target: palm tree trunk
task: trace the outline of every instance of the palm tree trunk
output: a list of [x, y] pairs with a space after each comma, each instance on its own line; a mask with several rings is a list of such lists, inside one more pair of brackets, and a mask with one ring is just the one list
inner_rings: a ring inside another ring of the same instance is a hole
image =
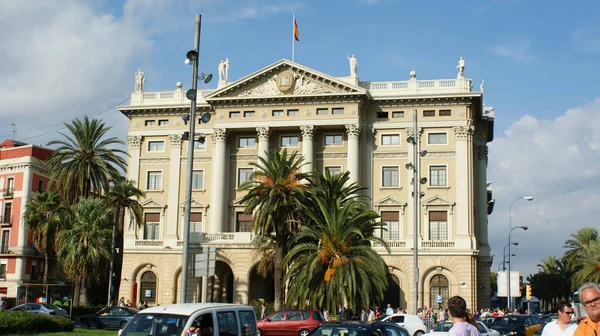
[[111, 259], [109, 273], [109, 288], [108, 293], [107, 306], [112, 306], [113, 304], [115, 292], [114, 290], [115, 282], [114, 270], [116, 255], [116, 251], [117, 229], [117, 224], [113, 225], [112, 231], [111, 254]]
[[81, 281], [80, 279], [76, 279], [74, 283], [74, 287], [73, 300], [72, 304], [75, 308], [76, 307], [80, 306], [80, 299], [81, 285]]
[[274, 259], [274, 287], [275, 295], [274, 310], [281, 310], [284, 308], [285, 296], [283, 285], [283, 277], [282, 266], [285, 253], [285, 240], [284, 236], [280, 234], [276, 234], [275, 258]]
[[52, 247], [50, 243], [51, 243], [51, 239], [50, 239], [52, 235], [50, 230], [51, 226], [52, 225], [50, 220], [48, 220], [47, 227], [46, 236], [45, 257], [44, 255], [45, 261], [44, 274], [43, 279], [43, 283], [46, 284], [48, 283], [50, 265], [49, 264], [51, 249]]
[[114, 280], [113, 285], [114, 289], [113, 296], [115, 301], [119, 293], [121, 280], [122, 276], [123, 253], [124, 239], [124, 231], [125, 213], [125, 209], [121, 208], [119, 211], [119, 217], [117, 221], [116, 233], [116, 237], [112, 237], [115, 239], [115, 244], [114, 273]]

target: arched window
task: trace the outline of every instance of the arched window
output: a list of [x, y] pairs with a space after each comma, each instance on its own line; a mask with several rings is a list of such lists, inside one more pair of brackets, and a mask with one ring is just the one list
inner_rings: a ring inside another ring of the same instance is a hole
[[[447, 307], [447, 302], [449, 298], [449, 283], [447, 278], [443, 275], [438, 274], [432, 277], [430, 281], [430, 307], [437, 309], [440, 307], [445, 308]], [[442, 302], [440, 302], [440, 296]]]
[[156, 299], [157, 295], [156, 291], [157, 285], [157, 279], [155, 273], [151, 271], [146, 271], [141, 275], [140, 280], [140, 300], [148, 304], [148, 305], [152, 305], [156, 304]]

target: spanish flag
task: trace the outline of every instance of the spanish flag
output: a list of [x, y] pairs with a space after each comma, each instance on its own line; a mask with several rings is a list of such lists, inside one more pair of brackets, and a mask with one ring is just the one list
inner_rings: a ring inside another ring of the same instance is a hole
[[295, 19], [294, 18], [293, 27], [293, 31], [294, 39], [297, 41], [299, 41], [299, 31], [297, 23]]

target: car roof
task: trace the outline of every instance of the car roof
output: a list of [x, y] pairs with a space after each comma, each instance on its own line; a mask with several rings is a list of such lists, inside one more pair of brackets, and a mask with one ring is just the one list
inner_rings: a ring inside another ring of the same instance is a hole
[[196, 312], [202, 310], [206, 309], [225, 308], [242, 308], [254, 310], [251, 306], [235, 304], [219, 303], [187, 303], [185, 304], [175, 304], [171, 305], [150, 307], [138, 312], [138, 314], [159, 313], [166, 314], [187, 315], [191, 315]]
[[331, 325], [346, 326], [359, 326], [357, 327], [364, 326], [362, 327], [379, 326], [381, 325], [386, 326], [390, 326], [399, 327], [397, 324], [388, 322], [380, 321], [371, 321], [367, 322], [361, 321], [331, 321], [323, 323], [323, 326]]

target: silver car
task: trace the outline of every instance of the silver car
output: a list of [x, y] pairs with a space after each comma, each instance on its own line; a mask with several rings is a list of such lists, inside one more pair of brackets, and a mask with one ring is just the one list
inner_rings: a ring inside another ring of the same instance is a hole
[[67, 311], [55, 306], [47, 304], [35, 303], [27, 303], [15, 307], [8, 310], [10, 311], [23, 312], [27, 312], [35, 314], [40, 314], [52, 316], [67, 316]]

